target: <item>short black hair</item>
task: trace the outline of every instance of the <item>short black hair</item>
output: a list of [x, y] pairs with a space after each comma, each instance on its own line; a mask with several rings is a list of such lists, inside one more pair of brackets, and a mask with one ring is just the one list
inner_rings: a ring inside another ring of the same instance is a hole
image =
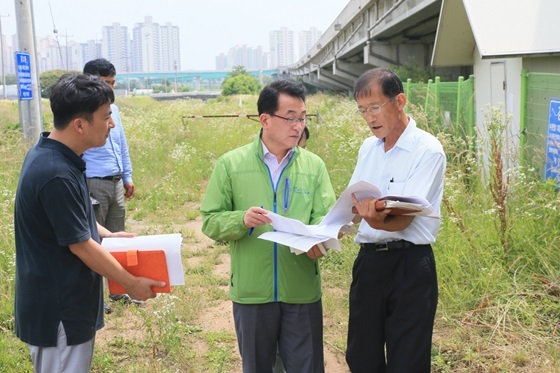
[[305, 126], [301, 136], [301, 138], [306, 137], [304, 138], [309, 139], [310, 135], [310, 134], [309, 130], [307, 126]]
[[91, 120], [94, 112], [98, 110], [104, 104], [114, 102], [114, 94], [112, 89], [102, 80], [98, 76], [79, 74], [64, 74], [51, 89], [50, 100], [50, 104], [54, 120], [54, 127], [59, 130], [63, 130], [67, 127], [71, 120], [80, 117]]
[[399, 94], [404, 92], [402, 81], [395, 72], [387, 68], [375, 68], [365, 72], [354, 82], [354, 99], [356, 99], [370, 95], [376, 84], [380, 84], [383, 94], [390, 99], [392, 99]]
[[114, 65], [108, 60], [103, 58], [92, 60], [88, 62], [84, 65], [83, 72], [84, 74], [95, 75], [105, 77], [111, 77], [116, 75], [116, 69]]
[[265, 113], [273, 115], [277, 111], [279, 106], [278, 99], [280, 94], [284, 94], [298, 98], [305, 102], [306, 94], [306, 89], [302, 84], [296, 81], [284, 79], [280, 79], [273, 82], [264, 87], [260, 93], [257, 104], [258, 112], [259, 115]]

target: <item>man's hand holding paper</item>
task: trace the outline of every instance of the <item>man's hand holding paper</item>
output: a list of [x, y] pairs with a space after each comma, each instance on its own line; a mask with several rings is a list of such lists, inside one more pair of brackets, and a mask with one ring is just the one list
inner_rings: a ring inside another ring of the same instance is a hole
[[[261, 234], [259, 238], [279, 243], [303, 252], [308, 252], [311, 248], [321, 242], [326, 249], [341, 249], [338, 241], [341, 233], [352, 231], [351, 225], [356, 213], [369, 219], [383, 221], [391, 214], [392, 209], [385, 209], [378, 211], [374, 204], [380, 200], [399, 201], [416, 205], [421, 211], [414, 211], [406, 215], [399, 215], [397, 220], [411, 220], [416, 216], [439, 218], [439, 216], [433, 209], [425, 198], [412, 196], [383, 196], [380, 190], [374, 185], [364, 181], [359, 181], [345, 189], [332, 208], [318, 225], [306, 225], [298, 220], [287, 218], [272, 212], [267, 212], [266, 216], [276, 231]], [[391, 216], [392, 220], [398, 216]]]
[[244, 223], [246, 227], [251, 229], [250, 233], [252, 233], [252, 229], [258, 226], [267, 224], [271, 222], [269, 218], [265, 215], [269, 212], [262, 207], [253, 206], [248, 209], [244, 216]]

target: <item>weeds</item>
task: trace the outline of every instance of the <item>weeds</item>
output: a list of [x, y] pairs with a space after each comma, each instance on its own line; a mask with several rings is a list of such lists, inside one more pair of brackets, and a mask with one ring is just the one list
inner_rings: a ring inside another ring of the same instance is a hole
[[505, 162], [504, 157], [508, 156], [504, 151], [503, 142], [510, 140], [504, 137], [505, 129], [512, 118], [504, 118], [500, 108], [491, 108], [486, 114], [487, 119], [486, 126], [486, 130], [487, 136], [483, 137], [488, 139], [490, 156], [488, 161], [489, 175], [489, 187], [495, 206], [495, 212], [497, 216], [497, 230], [500, 234], [500, 242], [505, 254], [507, 255], [512, 246], [508, 215], [509, 215], [507, 201], [510, 182], [511, 182], [510, 175], [505, 173], [504, 164]]
[[[437, 372], [560, 371], [560, 226], [558, 222], [560, 201], [555, 184], [541, 181], [535, 169], [511, 167], [516, 163], [501, 140], [507, 120], [491, 110], [485, 129], [491, 134], [479, 153], [471, 145], [474, 139], [458, 138], [437, 119], [437, 135], [444, 146], [448, 159], [440, 234], [434, 248], [438, 269], [440, 295], [432, 355], [432, 371]], [[252, 141], [260, 127], [259, 123], [243, 118], [182, 120], [184, 115], [256, 114], [256, 96], [243, 96], [239, 106], [239, 98], [221, 98], [204, 102], [196, 100], [158, 103], [144, 97], [120, 99], [118, 103], [124, 122], [133, 163], [137, 196], [127, 204], [127, 227], [140, 234], [183, 233], [183, 259], [189, 261], [186, 271], [186, 286], [174, 288], [173, 296], [160, 296], [139, 309], [118, 307], [106, 319], [108, 333], [99, 333], [93, 365], [93, 372], [232, 372], [239, 362], [234, 331], [212, 332], [203, 327], [206, 313], [231, 304], [227, 299], [228, 273], [216, 274], [214, 269], [222, 266], [228, 249], [220, 242], [193, 252], [193, 247], [202, 245], [189, 223], [198, 217], [198, 208], [215, 161], [224, 152]], [[23, 372], [32, 371], [27, 347], [14, 336], [13, 304], [14, 268], [13, 203], [21, 163], [29, 146], [20, 140], [19, 130], [13, 130], [16, 106], [0, 101], [0, 125], [4, 130], [0, 151], [0, 302], [0, 350], [9, 352], [0, 355], [0, 372]], [[320, 119], [310, 124], [311, 137], [307, 148], [324, 158], [337, 194], [344, 190], [353, 171], [358, 150], [364, 138], [371, 135], [363, 120], [355, 115], [355, 103], [342, 96], [314, 95], [307, 100], [307, 112], [320, 114]], [[352, 267], [357, 248], [350, 235], [341, 239], [342, 251], [329, 253], [322, 261], [325, 348], [342, 355], [346, 347], [348, 296]], [[420, 108], [411, 107], [410, 112], [422, 129], [430, 130], [432, 119], [423, 115]], [[44, 110], [47, 129], [52, 121], [48, 108]]]

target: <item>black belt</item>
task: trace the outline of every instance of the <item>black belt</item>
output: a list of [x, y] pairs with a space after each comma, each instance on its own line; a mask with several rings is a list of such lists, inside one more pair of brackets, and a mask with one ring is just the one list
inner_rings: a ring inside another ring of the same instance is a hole
[[360, 243], [360, 247], [365, 249], [369, 249], [377, 251], [383, 251], [398, 250], [407, 249], [417, 245], [411, 242], [404, 240], [399, 240], [395, 241], [384, 242], [370, 243]]
[[106, 180], [116, 182], [120, 181], [122, 179], [122, 175], [112, 175], [114, 176], [98, 177], [94, 177], [92, 178]]

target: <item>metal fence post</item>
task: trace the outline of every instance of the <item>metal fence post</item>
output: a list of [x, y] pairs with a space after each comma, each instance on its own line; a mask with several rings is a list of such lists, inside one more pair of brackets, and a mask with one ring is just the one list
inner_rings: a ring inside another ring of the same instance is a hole
[[426, 96], [424, 109], [424, 113], [427, 114], [428, 112], [428, 108], [430, 92], [431, 91], [432, 79], [429, 79], [426, 87]]
[[468, 134], [470, 139], [472, 139], [472, 150], [476, 150], [476, 141], [474, 136], [475, 120], [475, 115], [474, 92], [474, 75], [470, 75], [468, 81], [470, 82], [469, 87], [469, 93], [470, 95], [467, 106]]
[[461, 118], [462, 102], [462, 86], [464, 81], [464, 77], [463, 76], [459, 76], [458, 81], [457, 98], [456, 119], [455, 125], [456, 127], [456, 137], [458, 138], [460, 135]]
[[440, 89], [440, 77], [438, 76], [435, 77], [434, 102], [434, 111], [436, 114], [439, 110], [439, 103], [440, 99], [439, 95]]
[[520, 162], [521, 167], [526, 167], [525, 151], [527, 136], [527, 132], [526, 127], [527, 123], [526, 112], [527, 97], [528, 81], [528, 69], [522, 69], [521, 74], [521, 81], [520, 104], [520, 138], [519, 142]]
[[[405, 94], [408, 100], [410, 99], [410, 98], [411, 79], [412, 78], [408, 78], [405, 84], [404, 90], [405, 88]], [[405, 108], [405, 113], [407, 113], [408, 115], [409, 110], [409, 106], [408, 104]]]

